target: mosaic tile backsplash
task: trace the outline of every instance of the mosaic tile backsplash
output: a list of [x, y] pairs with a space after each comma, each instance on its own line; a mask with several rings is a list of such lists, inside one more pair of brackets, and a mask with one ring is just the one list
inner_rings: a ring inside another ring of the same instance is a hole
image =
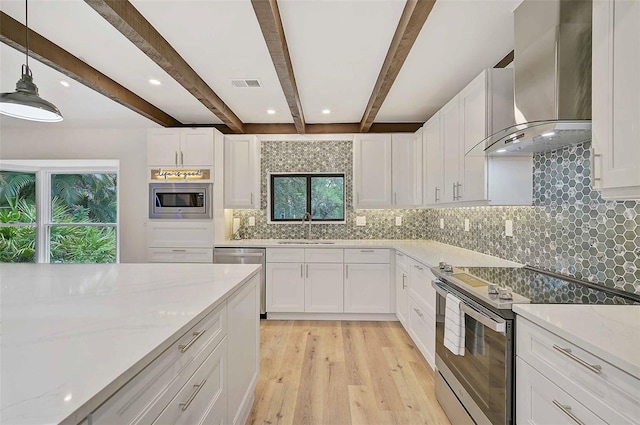
[[[590, 170], [590, 142], [558, 151], [537, 155], [534, 159], [534, 198], [532, 207], [479, 207], [420, 210], [358, 210], [357, 215], [367, 216], [367, 226], [355, 227], [356, 212], [352, 207], [352, 145], [350, 141], [285, 142], [262, 142], [262, 210], [235, 210], [234, 215], [246, 223], [249, 216], [256, 217], [256, 226], [247, 228], [246, 238], [297, 239], [306, 237], [306, 227], [296, 224], [267, 224], [267, 172], [346, 172], [347, 224], [318, 224], [313, 226], [314, 236], [321, 239], [430, 239], [573, 276], [631, 292], [640, 293], [640, 202], [632, 201], [620, 202], [604, 201], [598, 192], [591, 189]], [[507, 238], [504, 233], [505, 219], [513, 220], [514, 236]], [[470, 232], [464, 232], [464, 218], [470, 219]], [[403, 226], [395, 226], [395, 216], [403, 216]], [[445, 228], [439, 229], [439, 218], [444, 218]]]

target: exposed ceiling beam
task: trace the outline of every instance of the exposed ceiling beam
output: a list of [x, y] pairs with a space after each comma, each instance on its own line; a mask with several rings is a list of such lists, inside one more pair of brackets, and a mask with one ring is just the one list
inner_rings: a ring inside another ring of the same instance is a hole
[[[182, 126], [180, 122], [100, 72], [90, 66], [72, 54], [33, 31], [29, 29], [29, 42], [30, 56], [58, 71], [120, 104], [161, 125], [167, 127]], [[26, 30], [25, 26], [0, 10], [0, 41], [9, 46], [24, 53], [26, 49], [25, 44], [25, 38]]]
[[243, 133], [243, 123], [178, 53], [128, 0], [84, 0], [90, 6], [177, 81], [221, 120], [235, 133]]
[[406, 4], [396, 30], [372, 93], [360, 123], [360, 133], [369, 131], [378, 112], [390, 90], [402, 67], [411, 49], [434, 5], [437, 0], [407, 0]]
[[252, 0], [251, 2], [260, 26], [283, 91], [293, 118], [295, 127], [298, 133], [305, 134], [305, 120], [291, 61], [278, 7], [276, 0]]
[[514, 50], [513, 50], [509, 53], [494, 66], [494, 68], [504, 68], [514, 61]]
[[[326, 134], [349, 133], [359, 133], [360, 123], [341, 123], [339, 124], [306, 124], [306, 130], [307, 134]], [[256, 124], [244, 123], [245, 131], [249, 134], [299, 134], [294, 124]], [[377, 133], [385, 133], [408, 132], [412, 133], [418, 130], [423, 124], [421, 121], [414, 123], [374, 123], [368, 132]], [[225, 125], [215, 125], [214, 127], [225, 134], [229, 134], [233, 132]]]

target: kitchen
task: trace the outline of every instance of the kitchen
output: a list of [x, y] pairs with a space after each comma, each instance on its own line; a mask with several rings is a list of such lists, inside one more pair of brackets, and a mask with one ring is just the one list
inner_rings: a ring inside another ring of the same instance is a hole
[[[618, 141], [637, 140], [637, 127], [606, 128], [607, 118], [619, 111], [623, 124], [628, 110], [638, 110], [632, 96], [617, 96], [613, 105], [607, 96], [616, 90], [632, 93], [637, 86], [637, 52], [629, 51], [613, 82], [619, 79], [628, 85], [610, 84], [606, 49], [630, 47], [605, 44], [603, 20], [610, 11], [638, 18], [637, 6], [633, 2], [594, 2], [593, 140], [545, 153], [502, 161], [504, 168], [489, 168], [486, 190], [479, 201], [469, 197], [475, 179], [460, 180], [458, 170], [453, 177], [447, 162], [454, 155], [457, 168], [485, 161], [483, 157], [450, 151], [444, 143], [429, 144], [430, 137], [444, 134], [453, 127], [461, 150], [468, 151], [485, 137], [508, 126], [499, 122], [503, 117], [496, 113], [502, 106], [497, 100], [489, 109], [495, 116], [480, 127], [467, 126], [470, 136], [462, 131], [452, 101], [474, 99], [472, 88], [500, 88], [500, 73], [514, 69], [517, 75], [518, 58], [517, 42], [514, 45], [513, 11], [521, 2], [482, 2], [482, 5], [435, 3], [402, 69], [415, 75], [403, 81], [402, 71], [373, 123], [397, 123], [381, 134], [351, 131], [355, 127], [343, 124], [358, 121], [386, 54], [383, 50], [376, 65], [362, 71], [371, 82], [366, 88], [345, 77], [340, 98], [364, 91], [363, 103], [354, 117], [336, 118], [340, 108], [333, 106], [330, 115], [319, 110], [328, 107], [312, 103], [322, 97], [306, 91], [305, 79], [316, 78], [323, 69], [328, 74], [336, 60], [308, 62], [294, 59], [305, 57], [299, 48], [314, 44], [305, 28], [323, 16], [331, 23], [331, 12], [310, 3], [281, 2], [281, 12], [302, 98], [309, 133], [323, 124], [327, 134], [285, 134], [298, 124], [294, 113], [283, 119], [281, 114], [289, 110], [269, 56], [271, 46], [260, 51], [272, 67], [269, 85], [267, 76], [260, 76], [262, 91], [277, 90], [280, 106], [267, 105], [250, 98], [257, 106], [244, 112], [243, 107], [233, 108], [249, 117], [260, 112], [260, 117], [242, 120], [273, 126], [273, 134], [248, 131], [243, 135], [225, 135], [211, 128], [193, 128], [212, 140], [209, 158], [194, 168], [210, 172], [203, 180], [211, 184], [212, 218], [203, 231], [180, 219], [183, 241], [153, 239], [154, 229], [170, 220], [152, 219], [149, 215], [149, 186], [153, 182], [152, 173], [162, 166], [185, 164], [183, 154], [167, 148], [169, 159], [159, 159], [161, 139], [188, 137], [191, 129], [165, 129], [84, 87], [82, 103], [73, 102], [83, 86], [74, 85], [72, 95], [57, 82], [64, 77], [34, 60], [30, 61], [41, 95], [62, 108], [66, 120], [60, 124], [34, 124], [3, 117], [0, 143], [1, 160], [120, 160], [118, 173], [120, 184], [118, 234], [120, 263], [148, 263], [151, 251], [165, 255], [165, 262], [187, 255], [184, 250], [197, 250], [202, 259], [212, 262], [213, 247], [242, 245], [267, 249], [266, 279], [268, 286], [270, 269], [274, 273], [289, 273], [279, 293], [286, 295], [281, 301], [269, 296], [268, 288], [264, 303], [275, 308], [268, 319], [401, 320], [398, 287], [408, 286], [407, 303], [421, 311], [431, 309], [422, 323], [426, 333], [437, 321], [435, 291], [426, 278], [427, 291], [412, 290], [414, 266], [438, 267], [444, 261], [454, 265], [479, 266], [524, 264], [599, 283], [612, 289], [637, 294], [638, 290], [638, 145]], [[327, 246], [306, 245], [307, 225], [276, 223], [271, 211], [270, 177], [275, 173], [344, 173], [344, 223], [310, 223], [316, 241], [335, 242]], [[425, 92], [417, 98], [412, 92], [421, 78], [420, 63], [446, 29], [439, 26], [475, 6], [476, 19], [495, 30], [483, 32], [468, 18], [466, 33], [461, 29], [458, 37], [475, 35], [484, 48], [461, 42], [460, 50], [449, 54], [460, 62], [462, 56], [480, 52], [470, 69], [453, 74], [446, 64], [433, 68], [435, 83], [443, 86], [436, 100]], [[346, 1], [340, 6], [345, 14], [340, 41], [352, 31], [353, 20], [379, 19], [368, 30], [387, 39], [374, 42], [388, 47], [405, 2], [376, 2], [379, 14], [371, 17]], [[333, 297], [314, 306], [325, 311], [306, 312], [306, 291], [299, 291], [314, 283], [307, 273], [320, 263], [341, 271], [334, 292], [342, 297], [340, 303]], [[46, 6], [36, 1], [30, 3], [34, 30], [87, 59], [95, 67], [108, 74], [113, 67], [48, 27], [45, 12], [41, 12]], [[104, 29], [97, 33], [140, 62], [140, 52], [87, 4], [65, 5], [87, 19], [83, 25], [90, 23]], [[219, 22], [220, 31], [237, 34], [231, 26], [240, 24], [230, 17], [248, 13], [252, 19], [240, 27], [239, 41], [251, 34], [262, 42], [259, 7], [248, 3], [229, 6], [229, 22]], [[24, 56], [2, 43], [2, 92], [11, 91]], [[150, 2], [133, 3], [169, 39], [170, 25], [167, 26], [168, 9], [180, 17], [179, 6], [169, 3], [164, 11]], [[186, 90], [172, 105], [149, 85], [135, 90], [157, 105], [178, 117], [188, 106]], [[416, 340], [417, 328], [407, 330], [429, 367], [435, 367], [432, 345], [436, 340], [426, 336], [424, 344]], [[368, 303], [376, 308], [362, 310], [357, 299], [363, 281], [378, 285]], [[194, 108], [194, 114], [183, 122], [221, 125], [217, 118], [206, 110]], [[2, 2], [2, 11], [21, 21], [24, 3]], [[516, 61], [505, 69], [492, 69], [515, 45]], [[403, 280], [396, 286], [396, 273], [403, 268], [397, 254], [404, 255], [409, 282]], [[637, 37], [637, 31], [620, 24], [620, 30], [628, 37]], [[178, 37], [169, 40], [185, 56], [183, 41]], [[306, 255], [322, 254], [336, 257], [316, 262]], [[600, 356], [628, 373], [637, 376], [600, 352]], [[56, 16], [66, 11], [53, 6], [45, 11]], [[340, 90], [339, 84], [322, 86], [319, 91]], [[347, 52], [352, 62], [352, 54], [370, 58], [367, 51]], [[602, 411], [597, 412], [603, 422], [616, 423]], [[82, 110], [92, 105], [101, 111], [99, 115]], [[211, 58], [187, 58], [193, 65]], [[410, 131], [406, 121], [422, 121]], [[122, 125], [105, 127], [104, 118]], [[215, 5], [199, 4], [210, 14]], [[73, 126], [56, 127], [84, 117]], [[630, 401], [631, 409], [637, 409], [637, 396]], [[362, 255], [379, 256], [376, 260], [363, 260]], [[228, 241], [235, 232], [243, 241]], [[396, 14], [390, 25], [384, 14]], [[403, 118], [394, 114], [415, 109]], [[270, 261], [270, 256], [282, 254], [279, 261]], [[303, 281], [292, 279], [293, 268]], [[267, 107], [276, 110], [276, 114], [264, 114]], [[610, 139], [614, 131], [626, 134]], [[597, 153], [590, 145], [599, 140]], [[176, 83], [163, 80], [163, 88]], [[627, 352], [633, 352], [631, 342], [627, 341]], [[249, 78], [252, 74], [225, 76]], [[208, 67], [196, 66], [202, 74]], [[300, 243], [289, 246], [278, 241]]]

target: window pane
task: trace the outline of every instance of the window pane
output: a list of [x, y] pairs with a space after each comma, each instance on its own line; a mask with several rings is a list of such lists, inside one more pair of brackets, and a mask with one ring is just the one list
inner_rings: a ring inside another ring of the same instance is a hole
[[117, 219], [117, 200], [116, 173], [112, 174], [62, 174], [52, 175], [51, 187], [52, 209], [52, 222], [99, 223], [115, 223]]
[[273, 203], [273, 220], [286, 219], [301, 219], [303, 215], [307, 212], [307, 185], [305, 176], [273, 176], [273, 192], [274, 196]]
[[35, 242], [36, 228], [33, 226], [24, 226], [20, 227], [14, 226], [0, 226], [0, 262], [9, 263], [35, 262]]
[[116, 260], [116, 231], [115, 227], [91, 226], [50, 226], [50, 263], [114, 263]]
[[17, 222], [24, 223], [35, 223], [36, 219], [36, 205], [35, 173], [23, 173], [4, 171], [0, 171], [0, 223], [13, 223]]
[[311, 176], [311, 199], [312, 215], [313, 219], [336, 220], [344, 220], [344, 177], [321, 177]]

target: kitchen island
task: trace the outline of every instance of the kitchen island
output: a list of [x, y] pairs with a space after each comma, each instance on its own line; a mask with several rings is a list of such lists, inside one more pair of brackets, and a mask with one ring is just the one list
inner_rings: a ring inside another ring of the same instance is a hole
[[[251, 409], [259, 362], [258, 276], [260, 265], [169, 264], [68, 265], [64, 264], [1, 264], [0, 269], [2, 329], [1, 340], [1, 397], [0, 420], [1, 424], [79, 424], [92, 414], [92, 423], [100, 423], [100, 417], [108, 418], [114, 412], [135, 417], [164, 414], [171, 409], [171, 403], [185, 407], [184, 398], [193, 400], [192, 413], [199, 407], [195, 395], [201, 388], [190, 382], [215, 354], [219, 353], [217, 373], [221, 390], [214, 394], [220, 398], [220, 406], [205, 406], [206, 414], [222, 416], [215, 422], [234, 423]], [[128, 412], [119, 405], [118, 394], [126, 392], [137, 410]], [[237, 356], [226, 351], [237, 350], [241, 343], [243, 355]]]

